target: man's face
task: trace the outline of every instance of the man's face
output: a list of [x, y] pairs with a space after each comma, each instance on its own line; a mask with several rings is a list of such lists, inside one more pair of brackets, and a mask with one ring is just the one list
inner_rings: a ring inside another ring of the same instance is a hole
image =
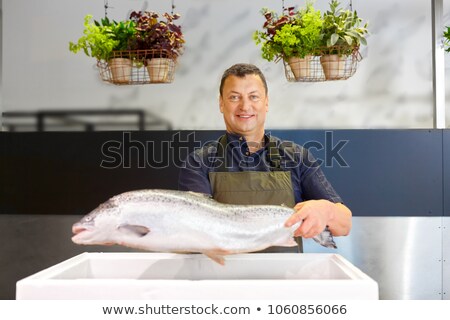
[[268, 108], [268, 98], [265, 92], [264, 84], [258, 75], [246, 75], [245, 77], [229, 76], [225, 81], [223, 87], [223, 92], [220, 98], [220, 110], [223, 114], [227, 131], [245, 136], [248, 139], [261, 139], [264, 132], [264, 125]]

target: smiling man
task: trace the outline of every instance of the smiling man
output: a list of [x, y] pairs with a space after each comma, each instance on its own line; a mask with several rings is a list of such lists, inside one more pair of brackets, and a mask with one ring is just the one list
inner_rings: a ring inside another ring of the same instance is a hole
[[249, 145], [250, 151], [256, 151], [260, 143], [262, 143], [264, 135], [264, 125], [268, 108], [268, 101], [267, 90], [261, 78], [258, 74], [245, 74], [242, 76], [231, 74], [222, 79], [220, 91], [220, 110], [223, 115], [227, 132], [238, 134], [244, 138], [247, 142], [251, 142]]
[[[312, 238], [328, 228], [333, 236], [343, 236], [349, 234], [351, 227], [351, 212], [345, 205], [325, 177], [321, 169], [308, 150], [292, 142], [283, 141], [265, 132], [265, 121], [269, 106], [268, 88], [264, 75], [256, 66], [249, 64], [236, 64], [225, 71], [221, 79], [219, 105], [224, 118], [227, 133], [217, 140], [190, 154], [186, 162], [186, 166], [180, 170], [179, 189], [205, 193], [211, 195], [219, 202], [235, 204], [251, 204], [284, 205], [292, 207], [296, 210], [286, 222], [286, 226], [291, 226], [302, 219], [302, 223], [295, 233], [299, 246], [293, 251], [302, 252], [301, 238]], [[290, 252], [293, 248], [270, 248], [265, 252]]]

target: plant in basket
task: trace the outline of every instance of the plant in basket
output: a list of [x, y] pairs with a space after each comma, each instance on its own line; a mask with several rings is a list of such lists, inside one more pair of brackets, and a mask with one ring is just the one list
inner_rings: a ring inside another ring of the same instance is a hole
[[261, 49], [263, 58], [269, 61], [277, 61], [281, 58], [288, 62], [296, 80], [309, 77], [310, 71], [310, 63], [312, 56], [316, 54], [317, 48], [321, 45], [322, 37], [321, 31], [323, 22], [320, 11], [314, 8], [312, 2], [307, 2], [306, 7], [296, 11], [293, 7], [287, 9], [281, 17], [274, 12], [264, 7], [261, 11], [266, 20], [263, 26], [264, 31], [255, 31], [253, 37], [256, 44], [262, 44]]
[[445, 26], [446, 29], [444, 30], [443, 37], [444, 37], [443, 42], [444, 48], [446, 52], [450, 52], [450, 26]]
[[130, 19], [136, 23], [136, 33], [131, 45], [133, 49], [138, 50], [140, 59], [147, 66], [150, 82], [170, 82], [173, 78], [173, 74], [177, 57], [183, 53], [183, 47], [185, 42], [180, 26], [175, 24], [174, 21], [180, 18], [179, 14], [172, 15], [167, 13], [162, 14], [167, 21], [159, 21], [159, 14], [151, 11], [131, 12]]
[[86, 55], [97, 59], [99, 64], [107, 62], [111, 71], [113, 82], [118, 83], [128, 83], [131, 72], [131, 62], [129, 54], [120, 53], [130, 48], [130, 42], [135, 33], [135, 23], [132, 21], [123, 21], [119, 22], [109, 20], [107, 17], [99, 21], [92, 20], [92, 15], [86, 15], [84, 19], [84, 27], [83, 36], [79, 38], [77, 43], [69, 42], [69, 50], [76, 53], [82, 50]]
[[339, 7], [340, 3], [336, 0], [330, 1], [330, 10], [326, 11], [323, 16], [322, 44], [323, 48], [322, 52], [321, 61], [324, 72], [327, 79], [339, 79], [344, 76], [345, 68], [345, 63], [348, 57], [358, 51], [359, 47], [367, 44], [365, 36], [368, 34], [368, 23], [362, 24], [362, 20], [358, 15], [356, 11], [346, 10]]
[[118, 45], [119, 41], [114, 39], [113, 35], [109, 32], [107, 28], [96, 21], [92, 22], [92, 15], [86, 15], [84, 19], [84, 27], [83, 36], [78, 39], [77, 43], [69, 42], [69, 50], [74, 53], [78, 53], [81, 49], [87, 56], [95, 58], [98, 60], [103, 60], [108, 61], [114, 48]]

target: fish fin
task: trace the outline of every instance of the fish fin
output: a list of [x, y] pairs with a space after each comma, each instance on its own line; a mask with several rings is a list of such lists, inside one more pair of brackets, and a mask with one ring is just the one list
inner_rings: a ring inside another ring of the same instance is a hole
[[[280, 239], [277, 241], [271, 244], [273, 246], [287, 247], [291, 247], [298, 246], [298, 244], [295, 239], [294, 237], [288, 237], [290, 238], [286, 238]], [[263, 248], [259, 250], [262, 250], [266, 248]]]
[[224, 255], [226, 255], [230, 254], [230, 252], [225, 250], [219, 249], [215, 250], [212, 250], [204, 252], [203, 253], [208, 257], [221, 265], [225, 265], [225, 262]]
[[138, 225], [121, 224], [118, 228], [121, 231], [130, 232], [142, 237], [149, 233], [150, 231], [150, 229], [144, 226]]
[[297, 246], [298, 244], [295, 240], [294, 238], [290, 238], [285, 242], [280, 244], [276, 244], [278, 245], [276, 246], [289, 247]]
[[223, 256], [210, 254], [211, 253], [205, 253], [206, 257], [207, 256], [214, 261], [223, 266], [225, 265], [225, 260]]

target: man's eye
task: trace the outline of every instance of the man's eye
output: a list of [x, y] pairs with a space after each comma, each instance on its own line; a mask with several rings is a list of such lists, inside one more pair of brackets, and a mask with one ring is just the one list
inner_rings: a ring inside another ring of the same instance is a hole
[[239, 101], [239, 96], [235, 95], [231, 96], [229, 98], [230, 101]]
[[257, 95], [251, 95], [250, 98], [252, 101], [259, 101], [260, 99], [261, 98]]

